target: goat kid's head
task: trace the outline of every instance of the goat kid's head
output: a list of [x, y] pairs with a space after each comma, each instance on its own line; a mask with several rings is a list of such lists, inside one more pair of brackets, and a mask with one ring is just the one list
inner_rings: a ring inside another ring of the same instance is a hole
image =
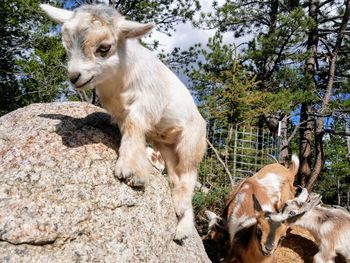
[[121, 43], [127, 39], [134, 38], [138, 38], [148, 33], [155, 25], [154, 23], [142, 24], [135, 22], [125, 20], [116, 10], [110, 7], [101, 5], [94, 6], [90, 5], [86, 5], [78, 8], [74, 11], [65, 10], [41, 3], [40, 7], [56, 22], [62, 24], [62, 36], [63, 44], [69, 57], [68, 66], [69, 77], [72, 84], [79, 90], [91, 88], [105, 80], [120, 67], [123, 53], [118, 50], [122, 47]]
[[206, 209], [205, 213], [207, 217], [208, 221], [208, 232], [207, 237], [214, 242], [218, 243], [222, 243], [224, 241], [229, 240], [229, 234], [227, 229], [226, 222], [224, 219], [212, 212]]
[[294, 222], [304, 214], [300, 214], [293, 216], [287, 218], [283, 217], [281, 213], [275, 213], [268, 211], [263, 211], [262, 207], [259, 202], [257, 198], [253, 194], [254, 207], [256, 214], [256, 220], [250, 220], [246, 221], [250, 224], [244, 227], [249, 227], [255, 224], [253, 235], [259, 245], [260, 250], [263, 256], [269, 256], [273, 254], [281, 241], [285, 238], [290, 224]]
[[206, 209], [205, 213], [207, 217], [208, 221], [208, 232], [206, 236], [204, 237], [203, 241], [206, 247], [210, 247], [210, 250], [214, 250], [218, 258], [225, 258], [229, 250], [230, 246], [230, 238], [229, 234], [226, 223], [227, 224], [226, 220], [222, 218], [214, 213]]
[[284, 218], [292, 217], [299, 214], [304, 213], [305, 213], [311, 210], [316, 206], [321, 203], [322, 196], [317, 194], [309, 194], [306, 188], [302, 188], [302, 190], [300, 194], [295, 198], [291, 200], [287, 200], [284, 207], [282, 211], [282, 214]]

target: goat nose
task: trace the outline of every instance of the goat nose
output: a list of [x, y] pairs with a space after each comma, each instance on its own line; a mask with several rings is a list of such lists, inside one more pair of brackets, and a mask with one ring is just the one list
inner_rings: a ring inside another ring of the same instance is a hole
[[81, 75], [79, 72], [73, 72], [69, 74], [69, 77], [72, 84], [78, 83], [77, 82], [79, 79]]
[[265, 247], [266, 251], [271, 252], [273, 250], [273, 246], [271, 245], [266, 245]]

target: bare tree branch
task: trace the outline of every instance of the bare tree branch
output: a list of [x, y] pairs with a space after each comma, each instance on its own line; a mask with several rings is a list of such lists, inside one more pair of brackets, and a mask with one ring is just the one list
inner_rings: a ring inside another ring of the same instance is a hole
[[330, 134], [344, 136], [350, 136], [350, 131], [336, 131], [332, 129], [324, 129], [325, 132]]
[[230, 178], [230, 182], [232, 187], [236, 184], [235, 183], [230, 172], [224, 162], [220, 156], [220, 155], [216, 149], [208, 139], [206, 139], [206, 140], [208, 144], [215, 154], [218, 160], [222, 165], [225, 171], [229, 177]]

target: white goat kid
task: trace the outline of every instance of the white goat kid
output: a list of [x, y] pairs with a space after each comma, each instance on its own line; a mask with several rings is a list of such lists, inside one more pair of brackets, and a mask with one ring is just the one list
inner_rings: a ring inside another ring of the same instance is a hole
[[137, 39], [150, 32], [155, 23], [142, 24], [126, 20], [116, 11], [112, 8], [107, 6], [83, 6], [73, 11], [64, 10], [43, 4], [41, 8], [54, 20], [62, 25], [63, 44], [67, 51], [69, 59], [68, 66], [68, 71], [71, 82], [79, 90], [95, 87], [102, 104], [119, 126], [122, 136], [118, 159], [115, 170], [115, 176], [120, 179], [127, 180], [130, 185], [137, 187], [141, 187], [148, 181], [146, 176], [149, 165], [146, 154], [146, 139], [151, 139], [165, 160], [167, 171], [172, 189], [175, 211], [179, 219], [174, 240], [181, 240], [192, 234], [193, 226], [192, 198], [197, 176], [197, 168], [204, 154], [206, 147], [205, 137], [206, 125], [197, 108], [188, 90], [175, 75], [158, 59], [147, 49], [140, 44]]
[[333, 208], [328, 208], [317, 206], [321, 200], [321, 196], [317, 195], [310, 197], [306, 189], [303, 189], [300, 195], [295, 199], [287, 201], [283, 210], [283, 214], [286, 218], [290, 216], [295, 216], [296, 214], [305, 213], [305, 215], [295, 222], [294, 225], [309, 230], [319, 244], [319, 251], [313, 258], [314, 263], [333, 263], [337, 253], [342, 255], [346, 258], [347, 262], [350, 262], [350, 214], [341, 209]]

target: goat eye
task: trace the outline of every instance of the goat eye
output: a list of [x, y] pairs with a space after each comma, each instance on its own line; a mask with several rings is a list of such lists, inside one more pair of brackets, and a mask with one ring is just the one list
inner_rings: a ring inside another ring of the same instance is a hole
[[296, 212], [295, 211], [291, 211], [290, 210], [289, 215], [292, 216], [296, 215]]
[[111, 45], [109, 44], [102, 44], [97, 48], [96, 53], [100, 53], [102, 55], [106, 55], [109, 51], [111, 49]]
[[258, 228], [256, 231], [256, 234], [259, 239], [262, 235], [262, 230]]
[[282, 241], [287, 237], [285, 236], [281, 236], [280, 239]]

